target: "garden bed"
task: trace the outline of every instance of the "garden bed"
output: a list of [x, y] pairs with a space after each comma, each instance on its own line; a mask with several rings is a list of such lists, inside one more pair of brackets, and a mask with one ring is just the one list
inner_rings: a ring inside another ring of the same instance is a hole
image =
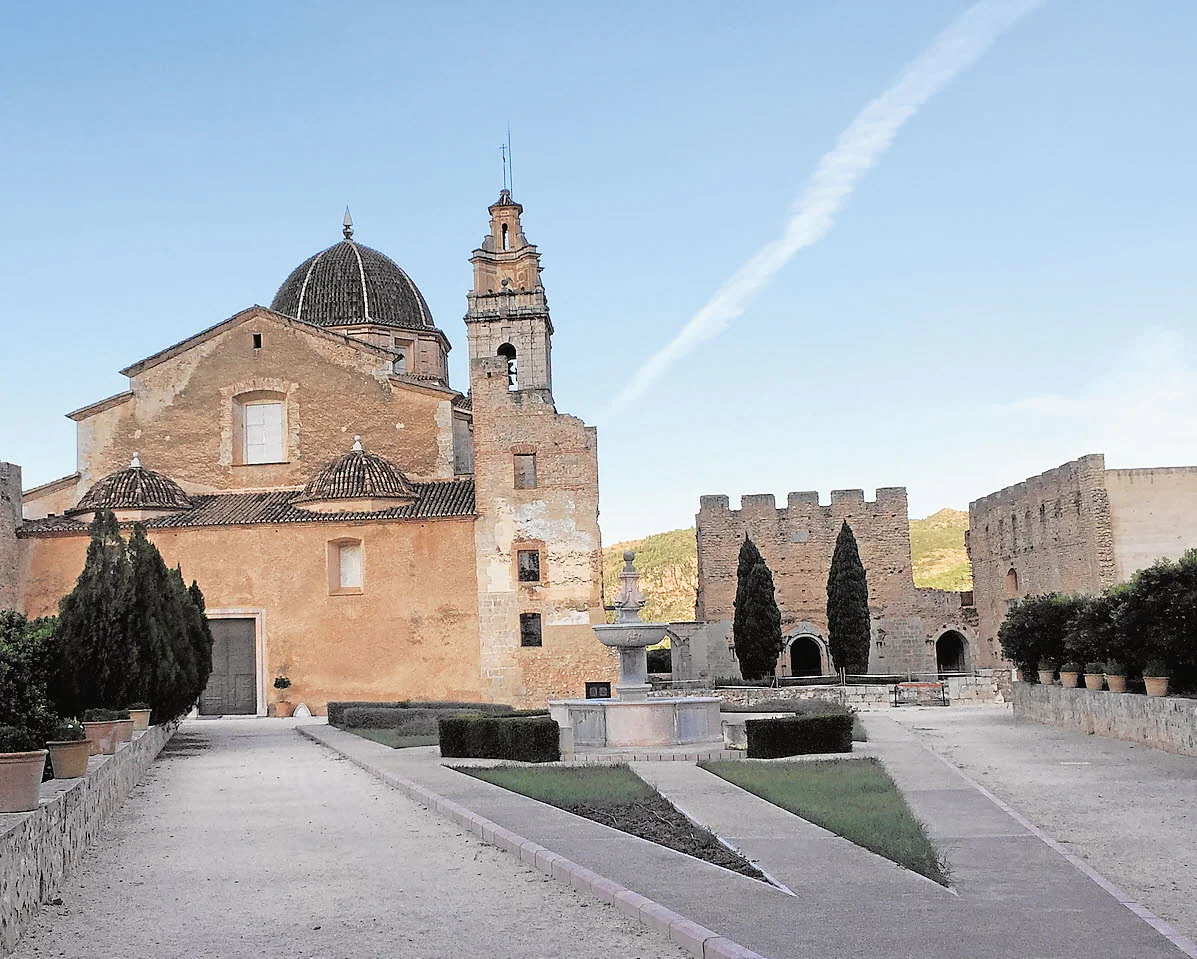
[[638, 777], [627, 766], [602, 766], [575, 768], [534, 768], [498, 766], [494, 767], [454, 767], [461, 772], [592, 820], [752, 878], [764, 881], [764, 875], [744, 858], [721, 843], [712, 833], [689, 820], [653, 788]]
[[405, 729], [385, 729], [347, 728], [345, 731], [369, 740], [383, 744], [396, 749], [422, 746], [437, 745], [438, 737], [435, 733], [427, 735], [409, 734]]
[[914, 815], [881, 763], [874, 759], [785, 762], [712, 761], [699, 763], [700, 767], [792, 813], [942, 885], [950, 884], [950, 868], [944, 853], [930, 840], [922, 823]]

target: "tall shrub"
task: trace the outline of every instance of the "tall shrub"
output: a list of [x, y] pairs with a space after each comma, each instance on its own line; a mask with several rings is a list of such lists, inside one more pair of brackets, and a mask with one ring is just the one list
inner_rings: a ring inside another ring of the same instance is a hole
[[774, 582], [768, 566], [761, 560], [754, 564], [746, 575], [742, 590], [738, 584], [737, 592], [740, 596], [735, 607], [733, 627], [733, 640], [742, 675], [747, 680], [763, 679], [773, 673], [784, 644], [781, 629], [781, 615], [776, 601]]
[[1165, 664], [1174, 689], [1180, 692], [1197, 691], [1197, 550], [1189, 550], [1177, 561], [1162, 560], [1136, 573], [1128, 585], [1115, 618], [1115, 625], [1126, 650], [1125, 657], [1133, 671], [1140, 669], [1146, 660], [1159, 659]]
[[1065, 627], [1062, 652], [1059, 661], [1070, 660], [1080, 663], [1115, 661], [1125, 666], [1129, 658], [1137, 664], [1139, 657], [1122, 642], [1116, 619], [1126, 592], [1126, 586], [1116, 586], [1097, 597], [1077, 597], [1073, 612]]
[[860, 559], [857, 543], [849, 525], [845, 520], [838, 535], [828, 577], [827, 591], [828, 647], [835, 666], [852, 674], [864, 674], [868, 671], [870, 640], [870, 621], [866, 572]]
[[48, 693], [54, 662], [54, 629], [56, 622], [52, 617], [29, 620], [22, 614], [11, 610], [1, 610], [0, 615], [0, 725], [29, 728], [38, 736], [39, 743], [45, 741], [56, 723]]
[[188, 590], [188, 596], [198, 613], [198, 622], [193, 622], [191, 636], [195, 659], [195, 682], [196, 686], [194, 699], [198, 700], [209, 680], [212, 668], [213, 639], [206, 613], [206, 604], [202, 591], [194, 578]]
[[50, 691], [58, 712], [65, 716], [75, 716], [92, 707], [121, 708], [127, 704], [130, 681], [136, 674], [136, 650], [130, 640], [128, 618], [131, 581], [130, 565], [125, 544], [120, 535], [118, 523], [112, 512], [104, 510], [97, 513], [91, 525], [91, 537], [83, 569], [72, 592], [60, 601], [57, 631], [57, 664]]
[[1041, 661], [1051, 661], [1058, 666], [1064, 661], [1082, 654], [1080, 650], [1070, 651], [1066, 641], [1069, 624], [1087, 602], [1086, 598], [1052, 593], [1026, 597], [1013, 603], [999, 629], [998, 637], [1004, 657], [1020, 668], [1027, 679], [1034, 677]]

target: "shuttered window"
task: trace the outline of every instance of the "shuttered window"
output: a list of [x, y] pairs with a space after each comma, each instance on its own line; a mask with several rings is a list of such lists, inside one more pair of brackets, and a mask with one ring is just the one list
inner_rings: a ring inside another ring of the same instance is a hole
[[248, 404], [244, 408], [244, 454], [246, 464], [275, 463], [285, 461], [284, 428], [284, 404], [277, 402], [257, 402]]
[[342, 589], [357, 588], [362, 587], [362, 552], [360, 543], [341, 543], [339, 550], [339, 584]]

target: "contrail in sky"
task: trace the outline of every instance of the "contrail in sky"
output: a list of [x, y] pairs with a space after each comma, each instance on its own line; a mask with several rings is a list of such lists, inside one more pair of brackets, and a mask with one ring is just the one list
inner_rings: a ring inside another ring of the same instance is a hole
[[888, 90], [865, 106], [820, 161], [799, 198], [781, 236], [762, 247], [727, 280], [666, 346], [650, 357], [598, 417], [600, 425], [644, 395], [655, 382], [686, 353], [725, 330], [731, 322], [744, 313], [750, 301], [798, 251], [819, 241], [832, 228], [836, 214], [866, 172], [873, 167], [892, 143], [902, 126], [933, 96], [981, 57], [1003, 32], [1041, 5], [1044, 0], [979, 0], [947, 27]]

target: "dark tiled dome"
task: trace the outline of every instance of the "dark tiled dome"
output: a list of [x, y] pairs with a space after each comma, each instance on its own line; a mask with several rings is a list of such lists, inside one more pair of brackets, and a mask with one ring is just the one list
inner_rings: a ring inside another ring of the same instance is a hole
[[181, 487], [166, 476], [141, 466], [136, 453], [131, 466], [108, 475], [96, 482], [85, 494], [76, 506], [66, 512], [68, 516], [105, 509], [114, 510], [189, 510], [192, 506], [191, 500]]
[[281, 285], [271, 304], [273, 310], [323, 328], [369, 322], [403, 328], [434, 328], [434, 322], [426, 301], [410, 277], [390, 257], [352, 240], [352, 226], [346, 217], [345, 240], [302, 262]]
[[362, 499], [388, 499], [412, 501], [419, 497], [416, 489], [400, 470], [383, 457], [364, 451], [360, 442], [360, 437], [356, 437], [351, 451], [330, 464], [314, 476], [292, 502], [296, 504], [335, 500]]

